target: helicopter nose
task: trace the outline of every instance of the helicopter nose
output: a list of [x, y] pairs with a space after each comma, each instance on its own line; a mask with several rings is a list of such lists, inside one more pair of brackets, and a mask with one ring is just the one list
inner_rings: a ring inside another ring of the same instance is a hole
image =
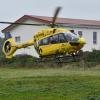
[[76, 48], [76, 50], [80, 50], [86, 43], [86, 42], [84, 38], [79, 38], [78, 42], [79, 44]]
[[80, 45], [85, 45], [86, 44], [86, 40], [84, 38], [80, 38], [78, 42], [79, 42]]

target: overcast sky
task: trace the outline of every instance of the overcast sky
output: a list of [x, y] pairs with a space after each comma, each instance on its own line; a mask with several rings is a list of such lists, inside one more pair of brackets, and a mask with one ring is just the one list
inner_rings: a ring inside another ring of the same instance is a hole
[[[59, 17], [71, 18], [84, 19], [89, 19], [100, 20], [100, 0], [0, 0], [0, 21], [14, 21], [16, 20], [24, 15], [32, 15], [49, 16], [53, 16], [54, 11], [57, 6], [61, 6], [63, 8], [60, 14], [59, 13]], [[0, 31], [6, 26], [4, 25], [0, 24]]]

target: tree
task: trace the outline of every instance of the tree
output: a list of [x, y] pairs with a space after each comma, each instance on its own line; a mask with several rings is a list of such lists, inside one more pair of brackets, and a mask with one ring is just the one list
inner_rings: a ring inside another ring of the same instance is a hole
[[0, 38], [0, 57], [4, 56], [3, 55], [2, 51], [2, 47], [4, 42], [4, 38]]

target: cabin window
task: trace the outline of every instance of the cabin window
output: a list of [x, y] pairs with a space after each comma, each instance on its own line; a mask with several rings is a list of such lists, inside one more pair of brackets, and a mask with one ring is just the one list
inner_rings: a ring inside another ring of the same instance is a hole
[[50, 38], [50, 43], [53, 44], [58, 43], [59, 42], [58, 35], [59, 34], [52, 36]]
[[93, 44], [97, 44], [97, 32], [93, 32]]
[[82, 37], [83, 33], [82, 35], [82, 31], [78, 31], [79, 36]]
[[20, 36], [16, 36], [15, 38], [15, 42], [16, 42], [20, 43], [21, 39], [20, 40]]
[[46, 39], [43, 39], [43, 45], [48, 45], [49, 41], [48, 42], [48, 38], [44, 38]]
[[63, 33], [60, 33], [59, 36], [59, 42], [61, 43], [66, 42], [66, 41], [65, 37]]
[[38, 43], [40, 46], [43, 45], [43, 40], [40, 40]]
[[49, 43], [49, 38], [45, 38], [43, 39], [38, 42], [40, 46], [43, 45], [48, 45]]

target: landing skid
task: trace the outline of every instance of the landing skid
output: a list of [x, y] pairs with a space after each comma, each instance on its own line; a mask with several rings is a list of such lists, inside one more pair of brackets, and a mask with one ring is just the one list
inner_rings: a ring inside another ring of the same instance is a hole
[[52, 63], [57, 63], [58, 64], [63, 63], [74, 62], [78, 62], [80, 60], [80, 56], [78, 55], [65, 55], [67, 56], [59, 55], [61, 56], [56, 55], [54, 56], [44, 57], [38, 58], [37, 57], [36, 62], [41, 63], [39, 62]]

